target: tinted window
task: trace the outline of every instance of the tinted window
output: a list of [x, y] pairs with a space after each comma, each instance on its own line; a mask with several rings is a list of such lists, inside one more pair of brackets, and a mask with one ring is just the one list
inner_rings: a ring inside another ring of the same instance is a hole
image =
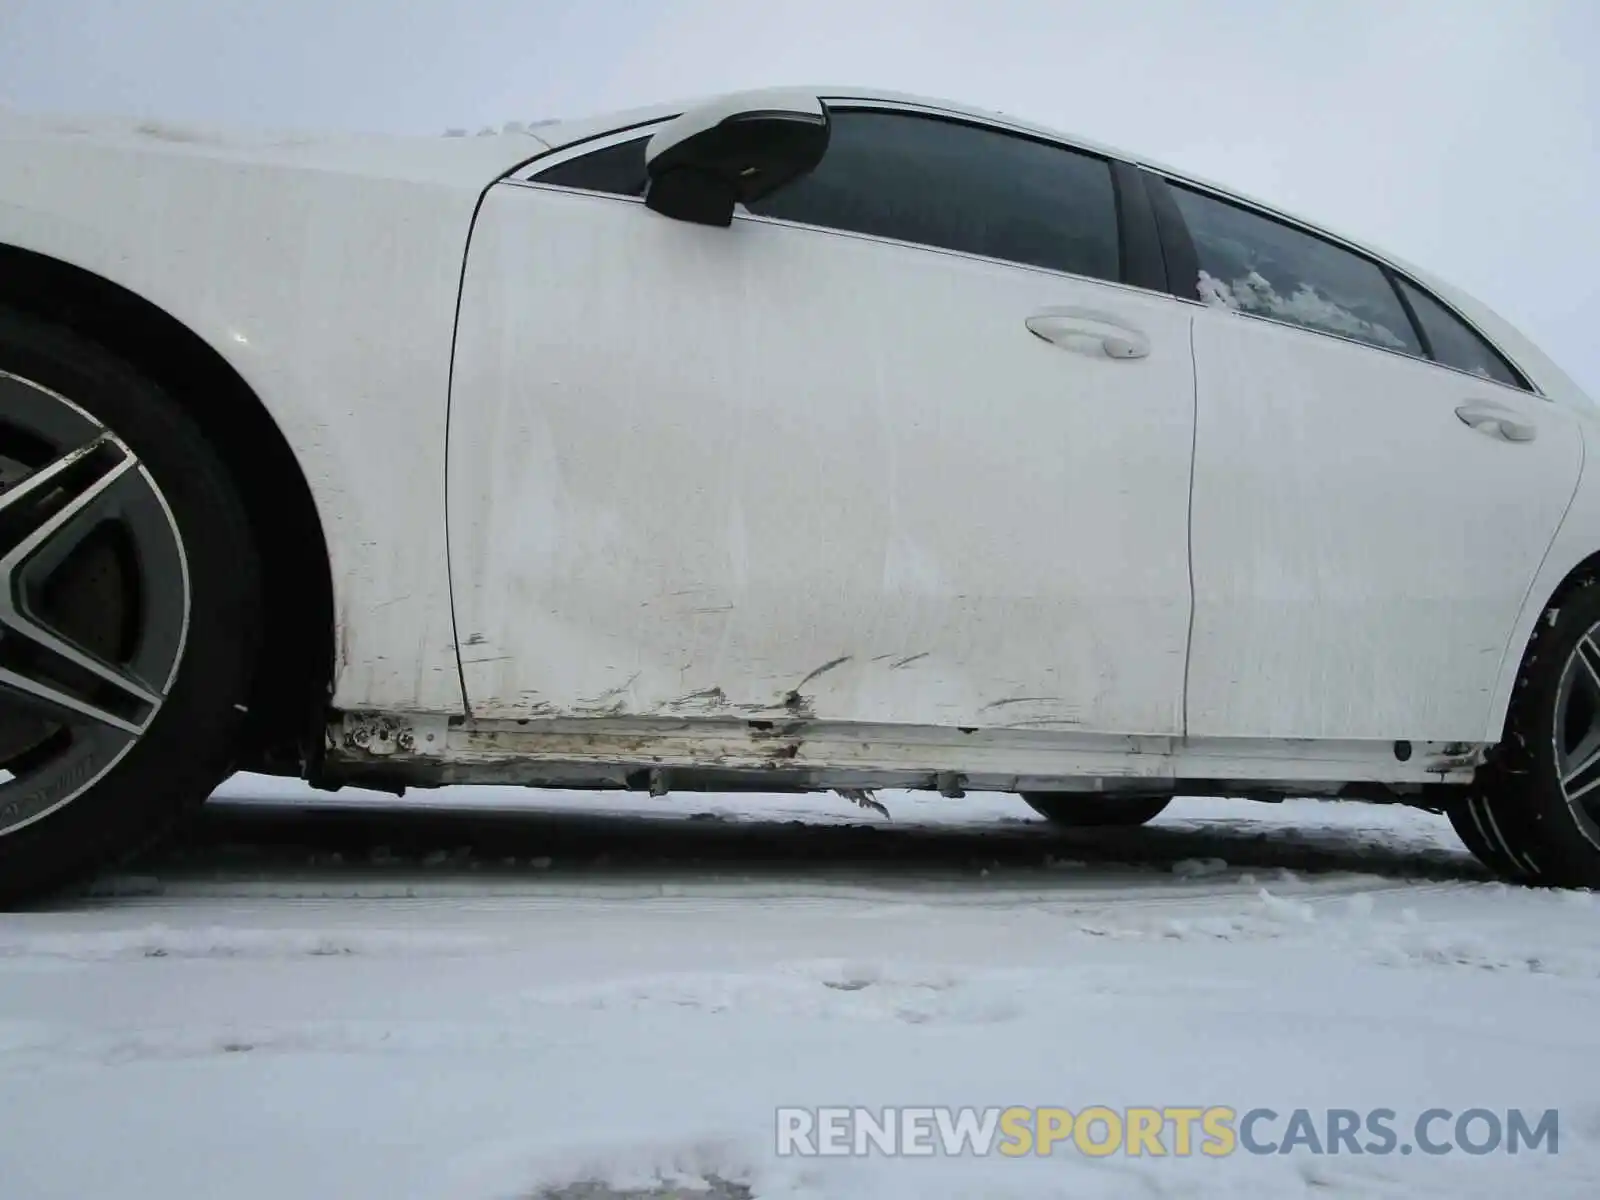
[[814, 172], [750, 207], [755, 213], [836, 229], [896, 239], [1111, 280], [1121, 276], [1117, 218], [1110, 166], [1105, 160], [981, 127], [932, 118], [869, 110], [833, 110], [829, 150]]
[[646, 185], [645, 150], [649, 134], [638, 138], [613, 145], [558, 164], [534, 176], [538, 182], [621, 195], [642, 196]]
[[[1109, 164], [1095, 157], [987, 129], [938, 119], [869, 110], [833, 110], [829, 151], [816, 171], [749, 208], [755, 213], [819, 226], [898, 239], [1111, 280], [1121, 277], [1115, 198]], [[647, 134], [552, 166], [534, 177], [538, 182], [628, 196], [644, 194]]]
[[1496, 351], [1452, 313], [1430, 296], [1403, 279], [1398, 282], [1422, 330], [1434, 359], [1443, 364], [1512, 386], [1522, 388], [1527, 386]]
[[1299, 229], [1206, 195], [1175, 187], [1171, 190], [1195, 243], [1200, 269], [1196, 293], [1204, 301], [1420, 356], [1423, 350], [1409, 319], [1382, 269], [1367, 259]]

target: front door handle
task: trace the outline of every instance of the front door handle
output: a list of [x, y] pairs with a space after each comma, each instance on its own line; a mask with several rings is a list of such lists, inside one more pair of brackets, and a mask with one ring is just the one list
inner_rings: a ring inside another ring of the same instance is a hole
[[1459, 406], [1454, 410], [1459, 420], [1477, 432], [1511, 442], [1528, 442], [1534, 440], [1537, 428], [1530, 422], [1521, 420], [1513, 410], [1504, 405], [1487, 401], [1474, 401]]
[[1063, 307], [1042, 309], [1025, 320], [1027, 329], [1041, 339], [1059, 347], [1081, 353], [1117, 359], [1136, 359], [1146, 357], [1150, 351], [1150, 342], [1143, 333], [1108, 314], [1088, 309]]

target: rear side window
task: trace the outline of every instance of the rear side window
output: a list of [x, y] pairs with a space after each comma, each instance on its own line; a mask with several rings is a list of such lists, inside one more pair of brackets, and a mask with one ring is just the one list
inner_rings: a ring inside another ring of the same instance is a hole
[[1200, 267], [1195, 292], [1203, 301], [1422, 357], [1421, 341], [1383, 270], [1370, 260], [1307, 232], [1205, 194], [1172, 185], [1171, 192], [1194, 241]]
[[1439, 302], [1404, 279], [1399, 279], [1398, 284], [1414, 314], [1434, 359], [1442, 364], [1511, 386], [1527, 390], [1529, 386], [1492, 347]]
[[866, 109], [833, 110], [829, 151], [814, 172], [749, 207], [756, 214], [963, 252], [1107, 280], [1120, 279], [1120, 254], [1115, 196], [1110, 166], [1104, 159], [985, 127], [906, 113]]

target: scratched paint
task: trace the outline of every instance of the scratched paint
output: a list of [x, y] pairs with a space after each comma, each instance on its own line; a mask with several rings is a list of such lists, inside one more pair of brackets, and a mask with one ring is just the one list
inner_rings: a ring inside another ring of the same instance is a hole
[[1411, 783], [1466, 782], [1482, 757], [1482, 745], [1421, 743], [1402, 761], [1387, 743], [1117, 737], [1016, 728], [961, 731], [893, 725], [848, 725], [797, 718], [782, 720], [586, 718], [448, 723], [371, 714], [343, 717], [330, 729], [329, 748], [335, 767], [356, 770], [376, 762], [442, 781], [506, 782], [558, 786], [640, 786], [653, 771], [667, 788], [678, 773], [745, 772], [744, 779], [718, 784], [764, 788], [906, 787], [951, 789], [1104, 791], [1109, 780], [1141, 780], [1178, 786], [1178, 781], [1220, 780], [1253, 790], [1305, 795], [1334, 792], [1354, 780]]

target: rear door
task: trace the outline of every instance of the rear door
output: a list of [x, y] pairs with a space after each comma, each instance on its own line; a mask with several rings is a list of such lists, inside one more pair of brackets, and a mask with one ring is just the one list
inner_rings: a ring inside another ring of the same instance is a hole
[[1537, 396], [1485, 339], [1439, 301], [1351, 248], [1219, 197], [1174, 186], [1171, 192], [1198, 255], [1198, 294], [1211, 302], [1194, 326], [1198, 395], [1193, 514], [1193, 562], [1196, 604], [1188, 690], [1189, 733], [1194, 736], [1440, 741], [1489, 739], [1492, 695], [1517, 615], [1575, 488], [1581, 467], [1581, 438], [1573, 414]]
[[555, 157], [487, 194], [476, 224], [465, 275], [451, 409], [449, 494], [453, 588], [469, 706], [478, 717], [807, 715], [834, 721], [1177, 734], [1189, 613], [1186, 534], [1193, 396], [1189, 304], [1125, 283], [1114, 171], [1105, 159], [1028, 136], [922, 112], [835, 106], [832, 146], [817, 172], [718, 229], [672, 222], [640, 204], [643, 129]]

